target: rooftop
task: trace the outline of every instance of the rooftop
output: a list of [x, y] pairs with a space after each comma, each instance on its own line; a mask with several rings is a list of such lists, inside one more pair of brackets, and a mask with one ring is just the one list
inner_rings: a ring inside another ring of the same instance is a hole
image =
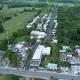
[[32, 58], [33, 59], [41, 59], [42, 53], [42, 51], [44, 47], [43, 45], [39, 45], [36, 50]]

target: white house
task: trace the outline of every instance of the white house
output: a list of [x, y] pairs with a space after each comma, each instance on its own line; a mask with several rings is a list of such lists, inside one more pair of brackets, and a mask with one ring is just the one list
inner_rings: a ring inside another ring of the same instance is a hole
[[70, 46], [62, 46], [62, 49], [65, 50], [70, 49]]
[[57, 44], [58, 42], [58, 40], [57, 39], [53, 39], [52, 42]]
[[30, 28], [32, 27], [32, 24], [30, 23], [25, 27]]
[[57, 70], [57, 64], [48, 63], [47, 68], [47, 69], [52, 70]]

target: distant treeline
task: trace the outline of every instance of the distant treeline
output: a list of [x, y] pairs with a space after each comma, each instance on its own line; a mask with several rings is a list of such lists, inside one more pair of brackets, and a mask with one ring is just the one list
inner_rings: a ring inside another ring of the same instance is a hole
[[[80, 2], [80, 0], [37, 0], [36, 1], [37, 2], [58, 2], [71, 3], [75, 3], [73, 2], [77, 3]], [[13, 3], [20, 2], [22, 3], [26, 2], [30, 2], [33, 3], [31, 2], [36, 0], [1, 0], [0, 1], [0, 3], [11, 3], [9, 2]]]
[[39, 2], [60, 2], [69, 3], [80, 2], [79, 0], [39, 0]]
[[45, 3], [23, 3], [19, 2], [17, 3], [10, 3], [8, 4], [8, 8], [12, 8], [19, 7], [44, 7], [48, 5]]
[[57, 31], [58, 29], [57, 34], [60, 45], [62, 44], [69, 45], [80, 45], [80, 7], [76, 6], [77, 7], [69, 7], [71, 8], [66, 7], [62, 7], [58, 9], [58, 26]]

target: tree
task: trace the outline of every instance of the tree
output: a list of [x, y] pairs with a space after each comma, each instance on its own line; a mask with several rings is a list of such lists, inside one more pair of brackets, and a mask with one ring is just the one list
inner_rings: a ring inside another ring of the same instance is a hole
[[36, 39], [33, 38], [33, 40], [32, 38], [30, 42], [33, 46], [36, 42]]
[[8, 49], [7, 49], [5, 53], [5, 57], [7, 57], [12, 65], [12, 66], [16, 66], [16, 68], [19, 64], [19, 62], [16, 52], [15, 54], [12, 50]]
[[19, 80], [19, 77], [14, 75], [6, 75], [5, 77], [4, 75], [4, 80], [6, 79], [7, 80]]
[[4, 28], [2, 24], [0, 24], [0, 32], [1, 34], [4, 30]]
[[9, 40], [5, 39], [1, 41], [0, 42], [0, 49], [2, 50], [6, 50], [7, 48], [8, 41]]

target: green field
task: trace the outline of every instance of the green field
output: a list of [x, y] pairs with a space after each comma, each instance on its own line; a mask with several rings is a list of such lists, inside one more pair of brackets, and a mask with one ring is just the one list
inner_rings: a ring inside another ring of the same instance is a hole
[[[15, 76], [9, 75], [0, 75], [0, 80], [18, 80]], [[20, 77], [19, 80], [23, 80], [25, 79]]]
[[4, 39], [5, 37], [6, 39], [7, 33], [6, 35], [6, 31], [8, 31], [8, 36], [11, 36], [11, 34], [19, 29], [24, 27], [27, 23], [27, 21], [31, 20], [36, 13], [37, 12], [25, 12], [18, 15], [19, 16], [14, 17], [8, 21], [7, 20], [4, 24], [3, 22], [4, 29], [5, 27], [5, 32], [0, 34], [0, 40]]

